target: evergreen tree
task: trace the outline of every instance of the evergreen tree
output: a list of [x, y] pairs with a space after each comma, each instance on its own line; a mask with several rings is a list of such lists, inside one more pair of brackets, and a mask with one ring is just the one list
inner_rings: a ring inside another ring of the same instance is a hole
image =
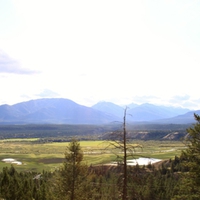
[[59, 173], [59, 180], [57, 185], [57, 189], [60, 194], [61, 195], [57, 198], [64, 199], [74, 200], [77, 199], [90, 199], [87, 197], [85, 197], [87, 193], [85, 189], [87, 185], [87, 179], [86, 181], [88, 167], [86, 165], [82, 164], [83, 157], [83, 153], [81, 149], [80, 144], [77, 140], [73, 139], [69, 144], [66, 149], [65, 156], [65, 161]]
[[10, 177], [8, 172], [8, 168], [6, 166], [4, 169], [3, 167], [3, 172], [2, 176], [1, 185], [0, 184], [1, 188], [1, 197], [7, 199], [11, 198], [10, 197], [9, 188], [10, 184], [11, 180], [10, 182]]
[[178, 194], [174, 196], [173, 200], [180, 200], [178, 199], [185, 200], [193, 200], [200, 199], [200, 116], [194, 113], [194, 117], [196, 121], [196, 124], [195, 124], [187, 130], [188, 134], [184, 141], [186, 145], [187, 149], [186, 150], [182, 152], [181, 158], [184, 165], [189, 171], [182, 174], [181, 182], [180, 183], [177, 189], [178, 190]]

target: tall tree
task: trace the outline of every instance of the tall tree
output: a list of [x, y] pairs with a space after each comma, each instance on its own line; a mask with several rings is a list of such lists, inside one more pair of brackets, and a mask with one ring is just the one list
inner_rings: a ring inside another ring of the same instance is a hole
[[83, 197], [87, 193], [84, 193], [84, 184], [86, 180], [87, 172], [87, 166], [83, 164], [82, 163], [83, 157], [83, 153], [81, 149], [80, 144], [77, 140], [73, 139], [69, 144], [66, 149], [65, 156], [65, 163], [64, 161], [63, 167], [60, 172], [60, 179], [61, 177], [60, 184], [60, 190], [64, 199], [68, 199], [72, 200], [79, 199], [88, 199]]
[[195, 117], [196, 122], [193, 126], [187, 129], [188, 134], [184, 141], [186, 145], [187, 149], [183, 151], [181, 155], [181, 160], [183, 161], [183, 165], [190, 171], [187, 173], [183, 173], [182, 176], [181, 182], [178, 187], [178, 193], [179, 194], [175, 195], [174, 200], [179, 200], [177, 199], [185, 200], [183, 199], [192, 200], [200, 199], [200, 116], [196, 114], [194, 114], [194, 119]]
[[[122, 191], [120, 195], [122, 198], [122, 200], [126, 200], [128, 199], [127, 182], [127, 158], [131, 156], [132, 158], [134, 155], [135, 149], [139, 147], [141, 148], [141, 145], [135, 144], [130, 143], [127, 134], [126, 125], [127, 107], [124, 110], [123, 122], [123, 126], [122, 131], [118, 131], [114, 132], [111, 134], [109, 139], [113, 139], [112, 140], [109, 144], [109, 148], [111, 146], [116, 150], [120, 150], [115, 154], [117, 154], [117, 158], [118, 158], [120, 162], [120, 166], [122, 166]], [[122, 152], [122, 156], [118, 153], [119, 151]]]
[[121, 199], [126, 200], [127, 198], [127, 139], [126, 124], [126, 115], [127, 107], [124, 111], [123, 126], [123, 146], [122, 146], [124, 154], [123, 157], [123, 165], [124, 163], [123, 172], [123, 192], [122, 196], [123, 198]]

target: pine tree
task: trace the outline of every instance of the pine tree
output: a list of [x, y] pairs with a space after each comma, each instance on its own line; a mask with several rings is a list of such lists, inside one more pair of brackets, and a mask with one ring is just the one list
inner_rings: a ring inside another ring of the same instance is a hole
[[65, 161], [59, 173], [59, 180], [57, 185], [57, 189], [59, 190], [61, 195], [57, 198], [70, 199], [68, 200], [83, 199], [87, 199], [89, 198], [85, 197], [87, 193], [88, 192], [83, 189], [87, 187], [87, 179], [86, 181], [88, 167], [82, 163], [83, 159], [83, 153], [81, 149], [80, 144], [77, 140], [73, 139], [69, 144], [66, 149], [65, 156]]
[[10, 197], [9, 190], [10, 182], [11, 184], [10, 177], [8, 172], [8, 168], [6, 167], [4, 168], [3, 169], [3, 173], [1, 182], [0, 186], [1, 188], [1, 190], [0, 194], [1, 192], [1, 197], [7, 199], [11, 198]]
[[200, 116], [196, 114], [194, 114], [194, 119], [195, 117], [196, 122], [193, 126], [187, 129], [188, 134], [184, 141], [186, 145], [187, 149], [186, 150], [182, 152], [181, 159], [184, 161], [182, 161], [185, 166], [189, 171], [188, 173], [186, 172], [182, 174], [182, 178], [180, 183], [178, 187], [178, 194], [174, 196], [173, 200], [179, 200], [177, 199], [185, 200], [183, 199], [192, 200], [200, 199]]

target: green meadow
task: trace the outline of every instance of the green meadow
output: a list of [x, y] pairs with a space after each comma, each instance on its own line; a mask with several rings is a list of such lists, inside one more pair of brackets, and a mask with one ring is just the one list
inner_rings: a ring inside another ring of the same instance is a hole
[[[40, 139], [34, 138], [33, 139], [12, 139], [0, 140], [0, 169], [6, 166], [10, 166], [12, 164], [3, 162], [2, 159], [11, 158], [15, 159], [23, 164], [19, 165], [13, 164], [15, 168], [21, 171], [37, 171], [48, 170], [53, 171], [60, 167], [64, 161], [64, 155], [68, 142], [60, 142], [40, 143], [36, 142]], [[149, 157], [161, 159], [165, 159], [174, 158], [174, 156], [178, 156], [185, 147], [184, 144], [178, 141], [143, 141], [132, 141], [132, 145], [137, 144], [141, 145], [142, 148], [135, 148], [134, 158], [144, 157]], [[88, 165], [98, 165], [111, 163], [111, 162], [116, 160], [116, 156], [115, 154], [119, 155], [123, 153], [118, 150], [109, 147], [109, 141], [80, 141], [81, 148], [84, 154], [84, 162]], [[131, 159], [134, 157], [133, 156], [129, 158]]]

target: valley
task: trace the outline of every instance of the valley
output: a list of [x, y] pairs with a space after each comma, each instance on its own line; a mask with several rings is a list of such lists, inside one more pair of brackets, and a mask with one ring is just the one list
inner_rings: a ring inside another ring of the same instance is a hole
[[[15, 139], [9, 139], [5, 140], [0, 140], [0, 170], [7, 166], [9, 167], [12, 163], [17, 170], [22, 171], [33, 171], [40, 172], [43, 170], [49, 171], [53, 171], [57, 169], [61, 166], [64, 161], [64, 153], [69, 142], [53, 142], [41, 144], [42, 143], [37, 143], [40, 139]], [[137, 140], [132, 142], [132, 144], [138, 144], [142, 145], [142, 149], [136, 149], [135, 156], [128, 159], [136, 159], [140, 157], [159, 159], [161, 160], [172, 159], [176, 156], [179, 156], [181, 152], [185, 147], [184, 144], [179, 141], [147, 141]], [[116, 161], [116, 155], [113, 154], [113, 149], [110, 148], [106, 149], [108, 145], [109, 141], [101, 141], [80, 141], [80, 145], [82, 149], [84, 156], [83, 162], [87, 164], [88, 166], [93, 165], [93, 166], [98, 165], [108, 164]], [[14, 159], [15, 163], [9, 162], [5, 162], [4, 158], [5, 159]], [[115, 150], [115, 153], [122, 154]]]
[[[116, 161], [116, 153], [120, 155], [120, 152], [115, 152], [110, 148], [106, 148], [110, 142], [109, 134], [121, 129], [121, 124], [97, 125], [66, 125], [44, 124], [42, 125], [0, 125], [0, 169], [6, 166], [9, 166], [13, 163], [7, 162], [8, 163], [1, 161], [4, 159], [14, 159], [17, 161], [23, 163], [20, 165], [14, 164], [17, 170], [24, 171], [40, 171], [44, 170], [51, 171], [57, 169], [64, 162], [64, 153], [67, 146], [73, 137], [79, 141], [84, 154], [84, 162], [88, 165], [97, 165], [108, 164]], [[131, 144], [138, 144], [143, 147], [136, 150], [134, 158], [144, 157], [164, 160], [167, 159], [172, 159], [176, 156], [180, 155], [181, 150], [185, 148], [184, 144], [180, 141], [186, 134], [187, 125], [136, 125], [138, 126], [131, 125], [127, 125], [127, 138]]]

